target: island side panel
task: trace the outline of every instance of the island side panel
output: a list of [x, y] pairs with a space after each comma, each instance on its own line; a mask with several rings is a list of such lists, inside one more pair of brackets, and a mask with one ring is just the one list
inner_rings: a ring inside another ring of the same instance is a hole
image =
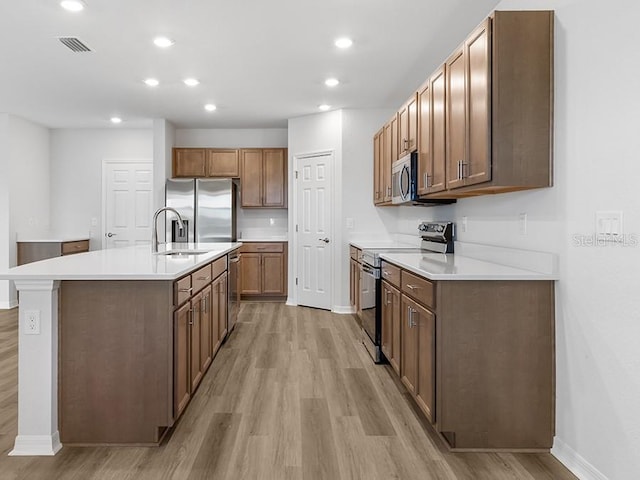
[[553, 443], [555, 394], [554, 383], [554, 286], [552, 281], [438, 281], [436, 337], [437, 341], [437, 418], [438, 428], [456, 450], [549, 450]]
[[62, 281], [60, 291], [59, 407], [61, 440], [66, 444], [156, 444], [160, 439], [164, 428], [172, 425], [173, 375], [173, 283], [169, 281]]

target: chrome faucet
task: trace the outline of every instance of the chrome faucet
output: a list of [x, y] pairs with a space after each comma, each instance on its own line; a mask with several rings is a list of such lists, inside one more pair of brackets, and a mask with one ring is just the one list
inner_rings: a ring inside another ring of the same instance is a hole
[[164, 211], [170, 211], [176, 214], [179, 226], [180, 232], [182, 234], [184, 227], [183, 219], [182, 218], [178, 211], [171, 207], [162, 207], [156, 211], [153, 217], [152, 226], [152, 253], [157, 253], [158, 251], [157, 221], [158, 215]]

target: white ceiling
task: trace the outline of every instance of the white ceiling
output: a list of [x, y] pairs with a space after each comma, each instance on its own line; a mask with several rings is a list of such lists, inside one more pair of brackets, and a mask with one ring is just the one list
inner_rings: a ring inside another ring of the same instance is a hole
[[[328, 103], [334, 108], [397, 108], [458, 43], [499, 3], [494, 0], [86, 0], [87, 10], [74, 14], [60, 8], [58, 0], [0, 0], [0, 112], [18, 115], [53, 128], [106, 127], [114, 114], [123, 117], [122, 127], [150, 126], [152, 118], [166, 118], [180, 128], [256, 128], [285, 127], [288, 118], [315, 113], [319, 104]], [[59, 36], [77, 36], [95, 51], [91, 53], [72, 53], [55, 38]], [[151, 40], [160, 33], [175, 39], [176, 44], [165, 51], [155, 47]], [[353, 48], [341, 52], [332, 42], [344, 34], [354, 39]], [[332, 90], [324, 85], [324, 80], [333, 75], [343, 82]], [[187, 88], [181, 81], [191, 75], [202, 82], [195, 88]], [[142, 83], [148, 77], [159, 78], [161, 85], [152, 89]], [[203, 111], [204, 103], [215, 103], [219, 109], [213, 113]]]

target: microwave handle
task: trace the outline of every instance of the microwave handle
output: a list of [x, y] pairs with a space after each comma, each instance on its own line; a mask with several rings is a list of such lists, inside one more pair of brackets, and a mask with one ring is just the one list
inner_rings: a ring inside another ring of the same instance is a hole
[[[411, 189], [411, 180], [410, 175], [409, 166], [405, 165], [403, 168], [399, 177], [399, 189], [402, 200], [407, 200], [409, 197]], [[406, 192], [403, 188], [403, 179], [406, 174], [407, 181], [406, 185], [407, 187]]]

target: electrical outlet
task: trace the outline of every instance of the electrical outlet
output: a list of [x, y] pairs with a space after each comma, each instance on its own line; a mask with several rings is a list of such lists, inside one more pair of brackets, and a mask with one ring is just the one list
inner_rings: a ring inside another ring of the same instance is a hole
[[527, 214], [525, 213], [520, 213], [518, 219], [518, 226], [519, 234], [522, 235], [526, 235], [527, 233]]
[[468, 218], [467, 216], [463, 216], [462, 219], [461, 232], [467, 232], [468, 226]]
[[350, 217], [346, 218], [346, 228], [349, 229], [353, 229], [354, 227], [354, 219]]
[[40, 335], [40, 311], [36, 310], [29, 310], [24, 312], [24, 334], [29, 335]]
[[98, 222], [97, 218], [96, 217], [92, 217], [91, 220], [91, 226], [97, 226]]
[[270, 226], [274, 226], [275, 224], [275, 218], [270, 218], [269, 221]]

